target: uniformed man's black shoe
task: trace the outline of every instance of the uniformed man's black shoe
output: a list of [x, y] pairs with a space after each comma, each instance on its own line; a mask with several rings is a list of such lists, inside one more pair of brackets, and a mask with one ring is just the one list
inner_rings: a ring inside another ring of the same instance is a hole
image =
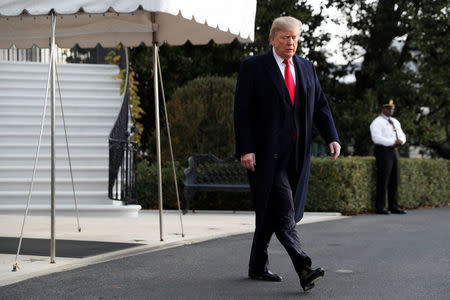
[[382, 214], [389, 215], [390, 213], [391, 212], [385, 209], [381, 209], [383, 210], [377, 210], [376, 213], [378, 214]]
[[305, 292], [311, 289], [315, 286], [314, 282], [319, 279], [323, 277], [325, 272], [323, 268], [318, 268], [314, 270], [310, 269], [312, 268], [306, 267], [308, 268], [303, 269], [300, 275], [300, 283], [302, 288]]
[[282, 281], [282, 277], [278, 275], [273, 273], [269, 270], [266, 272], [258, 273], [251, 270], [249, 270], [248, 275], [249, 278], [254, 280], [271, 281], [277, 282]]
[[396, 208], [389, 211], [393, 214], [405, 214], [407, 213], [403, 210], [399, 208]]

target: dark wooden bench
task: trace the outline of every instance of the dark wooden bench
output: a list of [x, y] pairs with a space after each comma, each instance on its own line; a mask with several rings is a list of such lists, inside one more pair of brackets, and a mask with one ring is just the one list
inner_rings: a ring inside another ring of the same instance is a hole
[[241, 165], [240, 161], [233, 156], [231, 156], [223, 160], [219, 159], [215, 156], [210, 154], [196, 154], [188, 158], [189, 167], [184, 170], [185, 177], [184, 188], [185, 206], [184, 213], [187, 213], [192, 204], [192, 210], [194, 211], [193, 199], [197, 191], [209, 192], [214, 191], [219, 191], [246, 192], [250, 191], [246, 169]]

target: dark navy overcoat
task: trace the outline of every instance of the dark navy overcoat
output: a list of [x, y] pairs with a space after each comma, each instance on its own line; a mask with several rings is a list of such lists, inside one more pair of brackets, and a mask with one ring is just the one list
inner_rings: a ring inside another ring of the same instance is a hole
[[236, 145], [236, 156], [240, 157], [247, 153], [255, 153], [256, 157], [255, 178], [255, 187], [251, 187], [257, 217], [265, 215], [275, 169], [280, 160], [285, 160], [285, 149], [291, 147], [295, 133], [297, 132], [295, 147], [295, 162], [299, 177], [295, 194], [293, 198], [296, 223], [303, 217], [310, 168], [311, 142], [314, 123], [321, 134], [328, 143], [339, 140], [330, 109], [326, 98], [322, 90], [313, 64], [307, 60], [297, 56], [293, 57], [296, 75], [295, 104], [293, 108], [286, 84], [271, 50], [265, 54], [250, 57], [242, 62], [237, 82], [235, 97], [234, 118]]

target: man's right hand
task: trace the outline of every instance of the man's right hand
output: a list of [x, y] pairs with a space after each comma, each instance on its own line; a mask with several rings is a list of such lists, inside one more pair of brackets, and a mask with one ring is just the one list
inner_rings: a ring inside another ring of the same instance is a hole
[[242, 165], [249, 170], [253, 172], [255, 171], [256, 161], [255, 154], [253, 153], [249, 153], [242, 155], [240, 159]]

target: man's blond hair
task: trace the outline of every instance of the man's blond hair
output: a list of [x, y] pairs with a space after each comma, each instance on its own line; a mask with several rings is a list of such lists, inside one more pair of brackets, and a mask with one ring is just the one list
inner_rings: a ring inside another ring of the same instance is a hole
[[277, 32], [281, 31], [294, 30], [298, 30], [299, 35], [300, 34], [302, 25], [301, 21], [293, 17], [289, 16], [282, 16], [284, 17], [279, 17], [275, 19], [274, 20], [271, 27], [270, 34], [270, 38], [274, 37]]

